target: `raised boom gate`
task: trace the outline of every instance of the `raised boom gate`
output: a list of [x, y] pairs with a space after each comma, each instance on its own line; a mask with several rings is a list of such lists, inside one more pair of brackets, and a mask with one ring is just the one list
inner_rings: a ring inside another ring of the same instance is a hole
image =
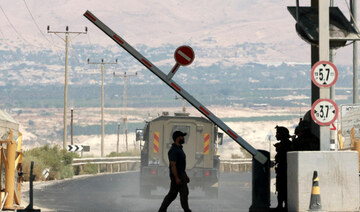
[[185, 47], [184, 52], [189, 48], [192, 50], [190, 47], [184, 46], [178, 48], [175, 52], [175, 59], [178, 53], [185, 61], [182, 62], [177, 60], [177, 62], [168, 75], [165, 74], [136, 50], [131, 46], [122, 38], [114, 32], [89, 11], [84, 12], [85, 17], [94, 24], [124, 49], [142, 64], [157, 76], [176, 92], [189, 102], [193, 106], [200, 112], [220, 128], [236, 142], [248, 151], [254, 158], [256, 160], [262, 164], [266, 163], [268, 159], [260, 152], [254, 148], [216, 116], [209, 110], [199, 102], [185, 90], [174, 81], [171, 79], [180, 65], [189, 65], [193, 61], [194, 57], [193, 52], [189, 54], [184, 53], [180, 48]]

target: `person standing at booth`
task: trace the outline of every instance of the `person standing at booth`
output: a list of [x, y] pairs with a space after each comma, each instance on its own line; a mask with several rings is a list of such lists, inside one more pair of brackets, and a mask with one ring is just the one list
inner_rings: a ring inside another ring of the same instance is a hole
[[276, 183], [276, 187], [278, 204], [277, 209], [284, 210], [288, 209], [287, 208], [287, 153], [290, 149], [291, 145], [291, 141], [288, 139], [290, 138], [289, 131], [287, 128], [280, 126], [276, 126], [276, 138], [279, 142], [275, 144], [274, 145], [276, 149], [277, 154], [275, 156], [275, 161]]

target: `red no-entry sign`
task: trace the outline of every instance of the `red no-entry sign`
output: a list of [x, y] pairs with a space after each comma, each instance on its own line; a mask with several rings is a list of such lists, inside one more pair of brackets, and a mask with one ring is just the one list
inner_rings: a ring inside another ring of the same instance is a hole
[[195, 57], [195, 55], [193, 49], [189, 46], [184, 46], [186, 45], [182, 46], [181, 46], [176, 49], [174, 55], [175, 61], [180, 65], [185, 66], [190, 65], [193, 61]]

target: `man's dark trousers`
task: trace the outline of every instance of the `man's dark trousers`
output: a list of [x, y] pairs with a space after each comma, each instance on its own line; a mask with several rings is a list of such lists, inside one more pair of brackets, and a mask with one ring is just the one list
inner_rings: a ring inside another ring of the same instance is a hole
[[176, 199], [178, 193], [180, 193], [180, 199], [181, 205], [184, 211], [187, 212], [191, 212], [188, 205], [188, 198], [189, 192], [187, 184], [187, 180], [185, 175], [184, 175], [180, 177], [180, 178], [182, 182], [179, 186], [178, 184], [177, 186], [175, 178], [171, 177], [171, 180], [170, 189], [168, 193], [164, 199], [159, 210], [159, 212], [166, 212], [166, 211], [168, 207], [171, 203], [173, 201]]

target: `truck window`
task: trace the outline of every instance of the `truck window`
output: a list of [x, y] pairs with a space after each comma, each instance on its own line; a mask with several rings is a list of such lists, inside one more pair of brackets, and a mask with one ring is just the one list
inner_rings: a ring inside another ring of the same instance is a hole
[[170, 136], [171, 139], [173, 133], [176, 131], [180, 131], [186, 133], [188, 134], [185, 137], [185, 143], [189, 142], [188, 141], [188, 140], [190, 133], [190, 126], [178, 125], [174, 125], [176, 126], [173, 126]]
[[143, 129], [136, 129], [136, 141], [143, 140], [144, 140], [144, 138]]

